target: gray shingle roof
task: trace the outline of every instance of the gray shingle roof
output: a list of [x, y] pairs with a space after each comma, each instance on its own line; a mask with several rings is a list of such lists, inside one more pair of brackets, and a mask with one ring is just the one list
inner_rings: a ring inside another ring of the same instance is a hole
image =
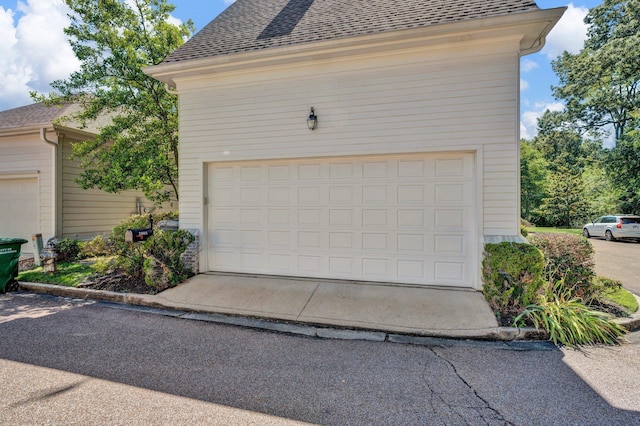
[[409, 29], [429, 26], [540, 10], [533, 0], [238, 0], [165, 60], [164, 64], [236, 53], [248, 52], [268, 48]]
[[15, 130], [37, 127], [46, 127], [53, 126], [58, 129], [65, 129], [87, 133], [99, 134], [101, 128], [109, 125], [114, 114], [112, 113], [105, 113], [101, 115], [95, 120], [82, 123], [75, 117], [81, 110], [80, 104], [74, 103], [66, 104], [62, 106], [47, 106], [41, 103], [33, 104], [4, 111], [0, 111], [0, 131], [6, 131], [11, 133]]
[[71, 105], [61, 107], [53, 106], [46, 106], [41, 103], [33, 104], [0, 112], [0, 130], [37, 126], [49, 126], [58, 118], [64, 115], [72, 108]]

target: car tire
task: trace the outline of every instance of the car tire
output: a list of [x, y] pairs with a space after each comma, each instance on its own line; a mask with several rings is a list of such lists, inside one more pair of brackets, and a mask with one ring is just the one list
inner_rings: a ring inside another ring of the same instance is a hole
[[591, 237], [589, 232], [588, 229], [584, 228], [582, 233], [585, 238], [589, 238]]
[[612, 232], [610, 230], [606, 230], [605, 235], [605, 239], [608, 241], [615, 241], [615, 237], [614, 239]]

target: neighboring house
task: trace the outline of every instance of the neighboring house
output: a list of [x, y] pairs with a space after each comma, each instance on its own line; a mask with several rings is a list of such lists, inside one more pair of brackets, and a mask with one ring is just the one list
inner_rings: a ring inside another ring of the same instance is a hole
[[[179, 94], [180, 132], [180, 227], [199, 230], [202, 244], [199, 270], [476, 288], [481, 288], [480, 267], [484, 242], [520, 240], [519, 215], [519, 64], [521, 56], [538, 51], [565, 8], [542, 10], [531, 0], [452, 1], [448, 0], [343, 0], [238, 0], [163, 62], [145, 71]], [[311, 131], [306, 124], [312, 110], [317, 119], [317, 128]]]
[[[118, 194], [112, 194], [97, 190], [83, 190], [74, 181], [80, 172], [77, 162], [70, 159], [72, 143], [92, 137], [91, 130], [82, 130], [52, 123], [59, 118], [76, 111], [76, 106], [48, 107], [38, 103], [0, 112], [0, 237], [22, 237], [31, 242], [31, 235], [41, 233], [45, 243], [51, 236], [85, 239], [108, 232], [125, 217], [141, 211], [145, 207], [152, 207], [152, 203], [146, 201], [141, 193], [129, 191]], [[22, 253], [32, 253], [32, 243], [22, 246]]]

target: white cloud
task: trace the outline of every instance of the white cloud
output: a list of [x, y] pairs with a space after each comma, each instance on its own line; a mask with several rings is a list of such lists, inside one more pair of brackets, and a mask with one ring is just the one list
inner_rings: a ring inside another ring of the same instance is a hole
[[528, 72], [537, 68], [539, 68], [539, 64], [536, 62], [532, 60], [527, 58], [528, 59], [523, 59], [521, 63], [521, 67], [520, 67], [522, 72]]
[[529, 84], [528, 81], [521, 79], [520, 80], [520, 92], [525, 91], [529, 88]]
[[537, 132], [537, 123], [539, 118], [548, 110], [554, 112], [564, 111], [565, 105], [559, 102], [553, 103], [537, 103], [533, 105], [533, 109], [526, 111], [521, 114], [520, 129], [520, 137], [524, 139], [530, 139], [536, 136]]
[[586, 7], [576, 7], [571, 2], [560, 20], [552, 30], [547, 37], [545, 46], [540, 53], [545, 55], [550, 59], [554, 59], [566, 51], [570, 53], [577, 53], [582, 49], [587, 36], [587, 32], [588, 26], [584, 23], [584, 19], [589, 11]]
[[30, 103], [29, 91], [37, 91], [45, 94], [51, 90], [49, 84], [55, 80], [68, 77], [70, 73], [78, 69], [79, 64], [63, 32], [63, 28], [69, 25], [67, 5], [61, 0], [27, 0], [26, 2], [18, 1], [16, 10], [0, 8], [0, 55], [3, 59], [0, 63], [0, 73], [3, 77], [0, 81], [0, 110], [6, 109]]

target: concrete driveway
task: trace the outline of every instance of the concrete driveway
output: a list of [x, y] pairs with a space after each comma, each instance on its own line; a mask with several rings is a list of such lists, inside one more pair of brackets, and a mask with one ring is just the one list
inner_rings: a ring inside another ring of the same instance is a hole
[[632, 333], [629, 344], [613, 348], [590, 348], [585, 351], [560, 350], [545, 342], [488, 342], [435, 339], [424, 345], [306, 338], [181, 319], [125, 306], [22, 293], [0, 295], [0, 421], [0, 425], [296, 425], [303, 424], [344, 425], [585, 425], [640, 425], [640, 337]]
[[590, 239], [595, 251], [595, 271], [600, 276], [618, 280], [622, 282], [625, 288], [639, 296], [640, 294], [640, 243], [633, 242], [619, 241], [609, 242], [603, 239], [595, 238]]

